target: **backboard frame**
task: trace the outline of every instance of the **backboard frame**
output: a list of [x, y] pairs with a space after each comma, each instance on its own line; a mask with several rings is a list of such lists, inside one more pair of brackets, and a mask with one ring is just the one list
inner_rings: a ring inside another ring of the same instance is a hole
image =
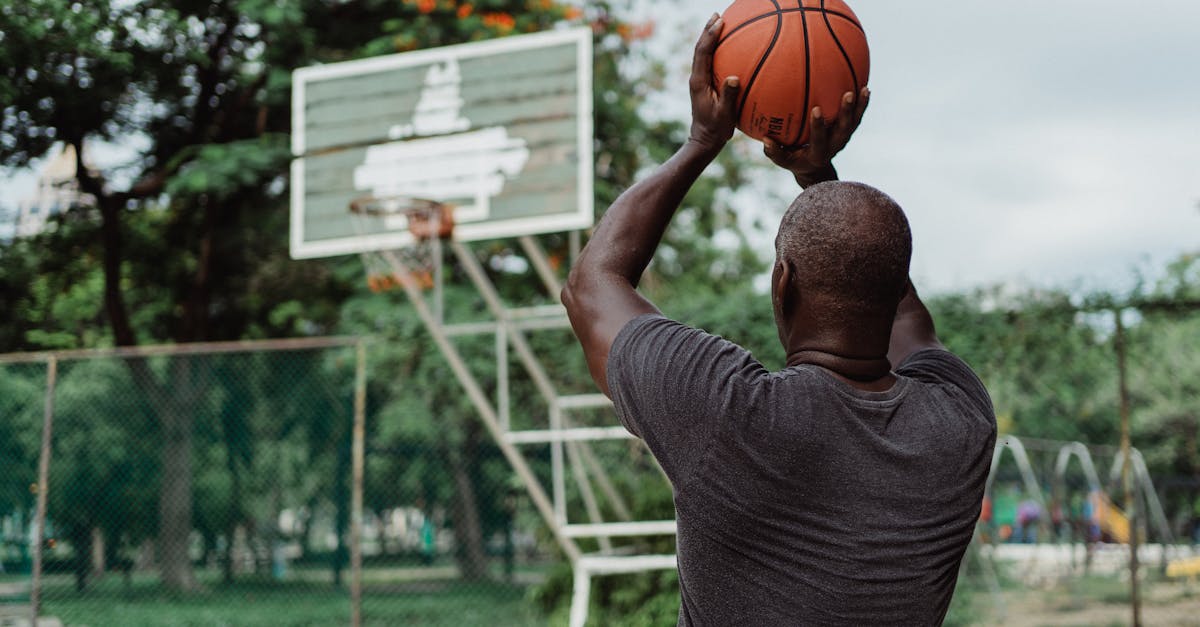
[[308, 85], [315, 81], [368, 75], [393, 70], [500, 54], [575, 44], [577, 105], [576, 106], [577, 195], [575, 212], [458, 224], [453, 237], [460, 241], [474, 241], [587, 229], [594, 225], [593, 107], [592, 30], [585, 26], [383, 56], [298, 69], [293, 73], [290, 235], [290, 252], [293, 259], [318, 258], [402, 248], [415, 243], [407, 229], [310, 241], [305, 234], [305, 158], [342, 149], [363, 148], [364, 144], [326, 147], [309, 154], [306, 133], [306, 98]]

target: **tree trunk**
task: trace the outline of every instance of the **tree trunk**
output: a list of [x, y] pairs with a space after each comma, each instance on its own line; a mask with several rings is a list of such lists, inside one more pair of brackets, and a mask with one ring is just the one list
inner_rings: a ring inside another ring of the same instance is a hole
[[[159, 495], [159, 523], [157, 553], [163, 585], [176, 591], [193, 591], [196, 586], [187, 549], [191, 530], [191, 472], [192, 424], [186, 403], [171, 400], [171, 396], [182, 391], [175, 387], [168, 388], [159, 382], [143, 358], [125, 359], [139, 389], [155, 409], [158, 416], [162, 440], [161, 457], [161, 471], [162, 483]], [[122, 199], [104, 195], [97, 188], [97, 200], [102, 216], [102, 226], [105, 307], [117, 346], [134, 346], [138, 342], [129, 320], [121, 284], [122, 240], [120, 217]], [[172, 363], [172, 374], [179, 367], [186, 370], [183, 357]], [[76, 143], [78, 167], [82, 167], [82, 143]], [[172, 382], [178, 384], [182, 378], [171, 376]]]
[[[162, 582], [170, 591], [189, 592], [197, 589], [189, 553], [189, 542], [192, 529], [192, 457], [193, 439], [192, 418], [184, 403], [166, 403], [169, 407], [159, 415], [162, 432], [162, 456], [161, 473], [162, 483], [159, 495], [159, 513], [158, 556]], [[172, 371], [186, 371], [188, 366], [181, 364], [177, 368], [173, 362]], [[182, 377], [172, 377], [177, 384], [184, 382]], [[181, 394], [185, 399], [191, 395]], [[183, 363], [187, 358], [178, 358]]]
[[72, 564], [75, 577], [75, 586], [77, 593], [86, 590], [91, 572], [90, 563], [92, 535], [90, 528], [82, 525], [71, 525], [68, 532], [73, 550]]
[[490, 578], [487, 555], [484, 546], [482, 525], [472, 472], [474, 465], [478, 463], [478, 449], [479, 431], [476, 421], [471, 421], [466, 427], [465, 440], [458, 453], [450, 455], [451, 472], [455, 487], [452, 503], [453, 513], [453, 530], [455, 538], [455, 557], [462, 579], [469, 581], [482, 581]]
[[302, 558], [306, 558], [312, 553], [312, 540], [311, 535], [312, 525], [312, 521], [316, 514], [318, 503], [317, 499], [314, 495], [306, 504], [302, 511], [304, 514], [300, 520], [301, 528], [299, 540], [300, 544], [300, 553]]
[[221, 561], [223, 583], [230, 584], [234, 583], [235, 571], [234, 565], [235, 555], [235, 542], [237, 535], [238, 524], [235, 521], [228, 526], [226, 534], [226, 541]]
[[389, 510], [384, 510], [377, 512], [372, 512], [378, 522], [378, 531], [377, 538], [380, 556], [386, 556], [390, 554], [388, 539], [390, 528], [390, 516], [388, 516]]
[[226, 449], [227, 467], [231, 476], [231, 492], [229, 502], [227, 540], [223, 568], [223, 580], [225, 584], [233, 584], [235, 572], [234, 565], [234, 543], [238, 526], [242, 523], [244, 516], [242, 510], [242, 486], [241, 475], [235, 452], [227, 434], [226, 437]]
[[349, 548], [347, 544], [350, 516], [351, 496], [348, 484], [351, 462], [349, 452], [349, 442], [343, 442], [338, 448], [336, 459], [334, 483], [336, 548], [332, 557], [333, 584], [337, 587], [341, 587], [343, 580], [343, 571], [349, 560]]
[[92, 539], [91, 556], [91, 571], [92, 577], [98, 580], [104, 575], [107, 569], [106, 558], [106, 547], [105, 538], [102, 530], [98, 527], [92, 529], [91, 535]]
[[[186, 358], [175, 358], [171, 364], [171, 373], [165, 386], [154, 374], [144, 358], [131, 358], [125, 360], [139, 389], [158, 414], [162, 446], [161, 487], [159, 499], [158, 559], [163, 584], [174, 591], [191, 591], [197, 588], [188, 551], [191, 530], [192, 504], [192, 417], [190, 413], [196, 387], [191, 385], [189, 364]], [[90, 175], [84, 161], [83, 137], [69, 137], [76, 150], [76, 177], [82, 189], [95, 197], [101, 216], [101, 235], [103, 247], [104, 307], [117, 346], [136, 346], [139, 342], [129, 317], [122, 283], [123, 241], [121, 214], [129, 200], [135, 196], [130, 193], [109, 194], [103, 183]], [[190, 297], [184, 301], [183, 329], [176, 339], [180, 343], [205, 339], [207, 324], [208, 287], [213, 225], [212, 212], [208, 211], [205, 217], [205, 234], [200, 253], [200, 266], [197, 270]], [[151, 179], [135, 185], [132, 191], [140, 197], [153, 195], [160, 189], [168, 173], [164, 171]]]

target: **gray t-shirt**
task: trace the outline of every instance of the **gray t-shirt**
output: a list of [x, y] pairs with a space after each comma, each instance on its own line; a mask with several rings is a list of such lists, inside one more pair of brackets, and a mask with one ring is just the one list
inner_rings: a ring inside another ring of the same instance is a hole
[[889, 392], [858, 391], [817, 366], [802, 365], [771, 373], [738, 345], [655, 314], [628, 322], [613, 343], [607, 366], [609, 388], [622, 424], [646, 442], [672, 482], [678, 525], [677, 548], [681, 593], [679, 625], [937, 625], [943, 620], [952, 596], [959, 566], [980, 512], [984, 486], [996, 437], [994, 412], [984, 386], [963, 361], [945, 350], [924, 350], [909, 357], [895, 372], [899, 379]]

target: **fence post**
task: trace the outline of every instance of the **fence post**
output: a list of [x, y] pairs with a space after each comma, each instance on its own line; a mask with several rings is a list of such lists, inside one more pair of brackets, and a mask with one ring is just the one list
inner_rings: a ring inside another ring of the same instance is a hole
[[1115, 324], [1115, 343], [1118, 365], [1120, 427], [1121, 434], [1120, 447], [1123, 460], [1122, 469], [1122, 485], [1129, 526], [1130, 557], [1129, 555], [1132, 627], [1142, 627], [1138, 578], [1139, 516], [1139, 506], [1132, 479], [1132, 470], [1130, 420], [1130, 403], [1127, 379], [1127, 357], [1126, 334], [1122, 316], [1123, 310], [1117, 306], [1114, 310]]
[[50, 463], [55, 394], [57, 373], [57, 357], [51, 354], [47, 362], [47, 378], [43, 428], [39, 461], [32, 575], [30, 598], [31, 626], [37, 627], [41, 598], [41, 582], [47, 501], [49, 467]]
[[352, 474], [353, 478], [351, 516], [351, 627], [360, 627], [362, 618], [361, 608], [362, 600], [362, 535], [363, 513], [363, 491], [365, 452], [366, 361], [364, 342], [360, 340], [356, 345], [356, 375], [355, 379], [352, 454]]

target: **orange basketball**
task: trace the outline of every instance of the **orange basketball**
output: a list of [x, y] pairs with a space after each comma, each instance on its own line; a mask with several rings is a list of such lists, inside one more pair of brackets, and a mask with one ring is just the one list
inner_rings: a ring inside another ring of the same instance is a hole
[[738, 128], [755, 140], [770, 137], [784, 146], [795, 147], [807, 143], [810, 133], [810, 112], [818, 105], [826, 121], [835, 120], [845, 92], [853, 92], [856, 99], [867, 82], [869, 71], [869, 51], [864, 31], [856, 15], [843, 0], [798, 0], [788, 3], [777, 0], [736, 0], [723, 14], [724, 25], [713, 63], [715, 85], [721, 85], [727, 76], [739, 76], [741, 86]]

